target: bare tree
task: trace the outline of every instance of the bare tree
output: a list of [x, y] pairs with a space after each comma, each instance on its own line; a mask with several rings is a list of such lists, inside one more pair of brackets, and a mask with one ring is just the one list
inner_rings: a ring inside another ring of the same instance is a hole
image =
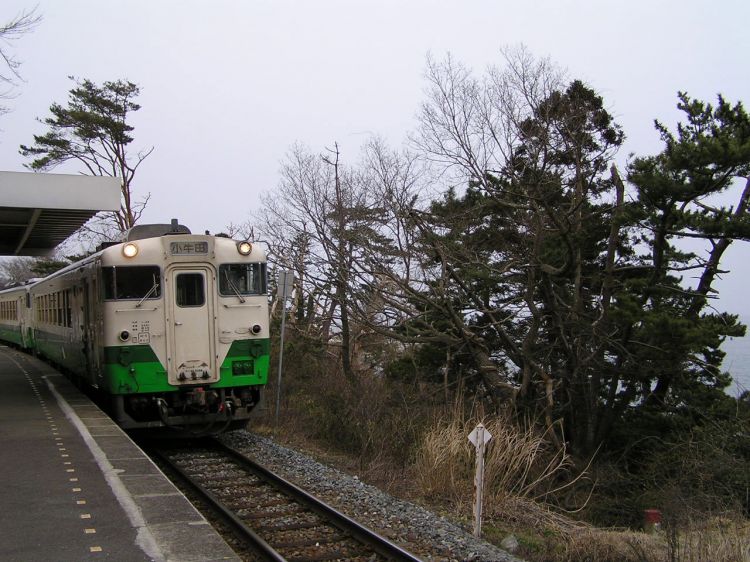
[[0, 287], [8, 287], [23, 284], [31, 279], [45, 277], [70, 264], [77, 256], [67, 257], [60, 252], [56, 252], [55, 256], [47, 257], [7, 257], [0, 259]]
[[33, 270], [33, 268], [36, 263], [36, 259], [29, 257], [9, 257], [0, 259], [0, 286], [5, 287], [9, 287], [22, 284], [32, 278], [37, 277]]
[[255, 240], [255, 232], [254, 227], [250, 221], [245, 221], [239, 224], [231, 223], [226, 226], [226, 235], [233, 239], [253, 241]]
[[[4, 85], [0, 92], [0, 99], [7, 99], [12, 97], [12, 91], [22, 79], [20, 73], [21, 61], [11, 52], [11, 44], [33, 30], [41, 22], [42, 17], [36, 13], [36, 8], [29, 11], [24, 11], [0, 27], [0, 59], [3, 69], [0, 73], [0, 84]], [[0, 115], [7, 112], [8, 108], [0, 105]]]
[[357, 253], [361, 239], [367, 236], [373, 213], [376, 209], [372, 196], [354, 168], [347, 168], [342, 163], [338, 144], [320, 156], [298, 145], [292, 148], [282, 167], [282, 177], [278, 190], [264, 198], [263, 210], [258, 218], [263, 230], [263, 237], [269, 241], [271, 259], [281, 267], [293, 269], [296, 273], [298, 288], [295, 306], [295, 320], [308, 331], [315, 330], [323, 342], [337, 346], [343, 372], [352, 381], [357, 380], [351, 360], [353, 345], [351, 320]]

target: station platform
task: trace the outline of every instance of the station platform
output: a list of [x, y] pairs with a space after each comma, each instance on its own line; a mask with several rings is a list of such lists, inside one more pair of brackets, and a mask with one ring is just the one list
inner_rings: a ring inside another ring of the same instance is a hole
[[112, 560], [121, 561], [189, 561], [240, 560], [203, 517], [120, 428], [64, 377], [47, 364], [12, 348], [0, 346], [0, 473], [3, 481], [0, 490], [0, 559], [7, 562]]

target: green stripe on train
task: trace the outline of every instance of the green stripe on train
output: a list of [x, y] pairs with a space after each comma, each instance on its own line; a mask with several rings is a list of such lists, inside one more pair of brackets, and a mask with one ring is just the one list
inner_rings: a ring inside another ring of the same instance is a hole
[[20, 346], [23, 345], [23, 339], [21, 333], [20, 327], [16, 327], [0, 326], [0, 340], [14, 343]]
[[39, 354], [70, 371], [78, 375], [83, 375], [85, 371], [86, 359], [84, 354], [82, 345], [78, 342], [69, 341], [65, 334], [57, 333], [36, 329], [33, 333], [33, 347]]
[[[149, 345], [135, 345], [104, 347], [104, 358], [105, 387], [111, 394], [129, 394], [167, 392], [175, 391], [175, 387], [168, 383], [166, 370]], [[270, 340], [239, 340], [232, 343], [225, 359], [220, 367], [220, 381], [207, 387], [214, 388], [224, 388], [238, 386], [263, 385], [267, 382], [269, 363]], [[235, 373], [234, 362], [242, 362], [242, 374]]]
[[[218, 383], [211, 385], [211, 388], [222, 388], [238, 386], [264, 385], [267, 383], [270, 360], [270, 339], [260, 340], [237, 340], [232, 343], [225, 359], [220, 367], [220, 379]], [[241, 366], [241, 369], [235, 369], [235, 363]]]
[[128, 345], [126, 346], [110, 346], [103, 349], [103, 362], [104, 386], [106, 391], [112, 394], [125, 394], [163, 392], [172, 390], [168, 384], [166, 371], [149, 345]]

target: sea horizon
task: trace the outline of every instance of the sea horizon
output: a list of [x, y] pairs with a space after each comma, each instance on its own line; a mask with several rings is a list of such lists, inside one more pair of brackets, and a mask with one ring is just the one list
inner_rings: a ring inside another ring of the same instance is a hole
[[[733, 379], [731, 384], [726, 388], [725, 392], [731, 396], [738, 397], [741, 393], [750, 389], [750, 336], [727, 338], [720, 348], [726, 353], [726, 355], [721, 367], [722, 371], [729, 372]], [[740, 318], [744, 324], [748, 325], [748, 318]]]

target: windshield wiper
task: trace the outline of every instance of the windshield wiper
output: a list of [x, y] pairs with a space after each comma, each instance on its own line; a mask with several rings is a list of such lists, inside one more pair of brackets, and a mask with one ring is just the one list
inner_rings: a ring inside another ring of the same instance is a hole
[[245, 303], [246, 301], [242, 296], [240, 292], [235, 285], [229, 276], [229, 272], [225, 270], [225, 276], [228, 283], [230, 287], [234, 292], [236, 296], [237, 296], [241, 303]]
[[151, 288], [150, 289], [142, 299], [136, 304], [136, 308], [141, 307], [144, 301], [152, 295], [158, 287], [158, 282], [155, 277], [153, 277], [154, 281], [154, 282]]

